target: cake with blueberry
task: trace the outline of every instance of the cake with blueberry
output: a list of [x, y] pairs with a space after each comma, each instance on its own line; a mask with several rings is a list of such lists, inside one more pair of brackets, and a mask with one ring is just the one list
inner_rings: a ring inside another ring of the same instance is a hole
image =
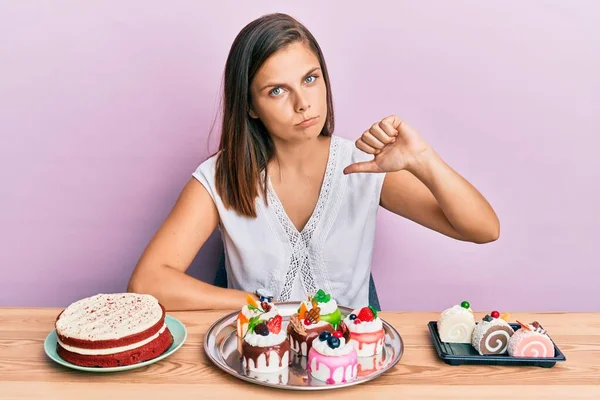
[[313, 341], [311, 348], [308, 354], [308, 360], [307, 365], [310, 376], [320, 381], [330, 384], [345, 383], [353, 380], [357, 377], [358, 371], [358, 356], [355, 348], [349, 342], [351, 334], [346, 325], [342, 321], [333, 333], [328, 331], [324, 331], [319, 334], [318, 338]]
[[521, 326], [511, 337], [508, 346], [508, 354], [514, 357], [537, 358], [555, 357], [555, 347], [546, 330], [536, 321], [529, 324], [524, 324], [518, 321], [517, 321]]
[[382, 322], [374, 308], [370, 306], [355, 310], [343, 320], [350, 332], [350, 344], [354, 346], [357, 351], [358, 357], [368, 357], [373, 356], [382, 352], [385, 340], [385, 333]]
[[242, 339], [241, 350], [241, 358], [242, 364], [247, 372], [260, 373], [273, 373], [288, 367], [290, 362], [290, 346], [285, 329], [282, 328], [283, 319], [281, 315], [275, 314], [267, 320], [264, 313], [250, 318], [246, 331]]
[[313, 296], [309, 297], [307, 301], [302, 302], [297, 312], [290, 317], [290, 322], [288, 326], [288, 334], [292, 350], [301, 356], [307, 356], [313, 341], [321, 332], [326, 331], [333, 332], [337, 326], [341, 321], [341, 313], [335, 300], [321, 289]]
[[514, 333], [513, 329], [507, 321], [509, 314], [500, 315], [498, 311], [493, 312], [484, 316], [482, 320], [478, 323], [473, 331], [471, 344], [480, 355], [498, 355], [505, 354], [507, 351], [509, 340]]
[[464, 301], [459, 305], [455, 305], [443, 311], [440, 316], [437, 322], [437, 328], [440, 339], [442, 342], [451, 343], [460, 343], [471, 344], [472, 334], [476, 324], [474, 316], [469, 303], [470, 302]]
[[117, 293], [115, 294], [99, 294], [76, 301], [64, 309], [58, 316], [55, 322], [58, 355], [66, 361], [76, 365], [88, 367], [113, 367], [130, 365], [153, 359], [167, 351], [173, 342], [173, 338], [165, 322], [165, 309], [152, 295], [131, 293]]

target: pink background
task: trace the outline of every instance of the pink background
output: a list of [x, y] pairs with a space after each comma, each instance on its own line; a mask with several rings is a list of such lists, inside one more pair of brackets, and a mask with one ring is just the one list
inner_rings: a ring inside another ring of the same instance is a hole
[[[45, 2], [8, 0], [0, 3], [0, 306], [59, 306], [97, 292], [123, 291], [137, 259], [198, 163], [208, 154], [208, 136], [216, 111], [221, 75], [228, 50], [235, 35], [249, 20], [271, 11], [289, 12], [305, 23], [321, 43], [330, 69], [337, 115], [337, 134], [353, 140], [373, 122], [395, 112], [417, 128], [445, 159], [484, 193], [498, 212], [502, 226], [501, 240], [485, 246], [454, 241], [381, 210], [373, 269], [384, 310], [440, 310], [467, 298], [476, 310], [599, 311], [599, 228], [600, 214], [598, 138], [600, 119], [600, 5], [595, 1], [421, 2], [368, 2], [368, 6], [326, 2], [304, 3], [217, 1], [206, 7], [199, 1], [161, 1]], [[215, 234], [198, 256], [189, 273], [208, 280], [213, 277], [221, 242]]]

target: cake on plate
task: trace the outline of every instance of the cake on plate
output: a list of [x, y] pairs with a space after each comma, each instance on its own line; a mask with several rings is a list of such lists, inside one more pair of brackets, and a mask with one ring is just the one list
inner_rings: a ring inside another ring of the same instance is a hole
[[382, 322], [378, 315], [377, 311], [370, 306], [355, 310], [343, 320], [350, 332], [350, 343], [354, 346], [357, 351], [358, 357], [368, 357], [373, 356], [382, 352], [385, 340], [385, 333]]
[[266, 373], [272, 373], [288, 367], [290, 362], [290, 346], [285, 329], [282, 329], [283, 317], [277, 313], [267, 320], [264, 319], [265, 313], [250, 318], [246, 331], [242, 339], [241, 350], [241, 356], [242, 364], [246, 371], [265, 374]]
[[518, 321], [517, 321], [521, 326], [511, 337], [508, 346], [508, 351], [509, 355], [515, 357], [538, 358], [555, 357], [555, 347], [546, 330], [536, 321], [529, 324], [524, 324]]
[[511, 337], [514, 333], [513, 329], [507, 321], [509, 314], [500, 315], [498, 311], [494, 311], [490, 314], [485, 315], [481, 321], [476, 326], [473, 332], [471, 344], [480, 355], [498, 355], [506, 353], [509, 341]]
[[459, 305], [455, 305], [443, 311], [440, 316], [437, 322], [437, 328], [440, 339], [442, 342], [453, 343], [460, 343], [471, 344], [472, 334], [476, 324], [469, 302], [464, 301]]
[[318, 338], [313, 341], [311, 348], [308, 354], [308, 370], [310, 375], [316, 379], [330, 384], [343, 383], [351, 381], [357, 377], [358, 371], [358, 358], [356, 350], [349, 342], [351, 336], [350, 332], [343, 322], [338, 324], [338, 329], [332, 333], [328, 331], [324, 331], [319, 334]]
[[316, 337], [323, 331], [328, 331], [332, 333], [341, 320], [341, 314], [336, 301], [323, 291], [319, 290], [314, 296], [309, 296], [308, 301], [303, 301], [300, 306], [297, 313], [293, 314], [290, 318], [290, 322], [288, 326], [288, 333], [292, 350], [301, 356], [307, 356], [311, 346]]
[[113, 367], [130, 365], [153, 359], [167, 351], [173, 342], [173, 338], [165, 322], [165, 308], [152, 296], [147, 294], [127, 293], [115, 293], [113, 294], [99, 294], [76, 301], [65, 308], [58, 316], [55, 322], [58, 355], [66, 361], [76, 365], [88, 367]]

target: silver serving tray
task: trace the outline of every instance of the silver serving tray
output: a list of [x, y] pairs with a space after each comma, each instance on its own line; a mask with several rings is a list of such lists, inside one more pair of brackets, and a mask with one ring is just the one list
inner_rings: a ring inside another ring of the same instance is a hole
[[[357, 379], [345, 383], [333, 384], [328, 384], [311, 377], [306, 368], [307, 358], [298, 356], [290, 349], [291, 365], [279, 372], [266, 374], [247, 373], [242, 366], [238, 349], [236, 333], [236, 320], [239, 310], [229, 314], [216, 321], [207, 332], [204, 343], [204, 349], [208, 357], [216, 366], [233, 376], [245, 381], [264, 386], [290, 390], [320, 390], [333, 389], [360, 384], [375, 379], [395, 366], [401, 358], [404, 350], [402, 338], [396, 329], [384, 320], [382, 320], [385, 333], [385, 340], [383, 352], [375, 357], [359, 357], [359, 371]], [[286, 329], [291, 315], [297, 312], [301, 302], [285, 302], [276, 304], [283, 318], [282, 329]], [[344, 317], [353, 311], [349, 308], [340, 306], [339, 309]]]

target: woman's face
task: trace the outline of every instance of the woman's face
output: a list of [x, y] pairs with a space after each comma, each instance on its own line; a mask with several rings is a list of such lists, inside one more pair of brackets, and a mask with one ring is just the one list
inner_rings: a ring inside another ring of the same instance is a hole
[[252, 100], [250, 114], [251, 118], [259, 118], [273, 138], [288, 141], [300, 141], [317, 137], [323, 128], [327, 115], [327, 92], [326, 87], [318, 58], [308, 46], [300, 42], [296, 42], [278, 51], [268, 58], [255, 75], [250, 87]]

